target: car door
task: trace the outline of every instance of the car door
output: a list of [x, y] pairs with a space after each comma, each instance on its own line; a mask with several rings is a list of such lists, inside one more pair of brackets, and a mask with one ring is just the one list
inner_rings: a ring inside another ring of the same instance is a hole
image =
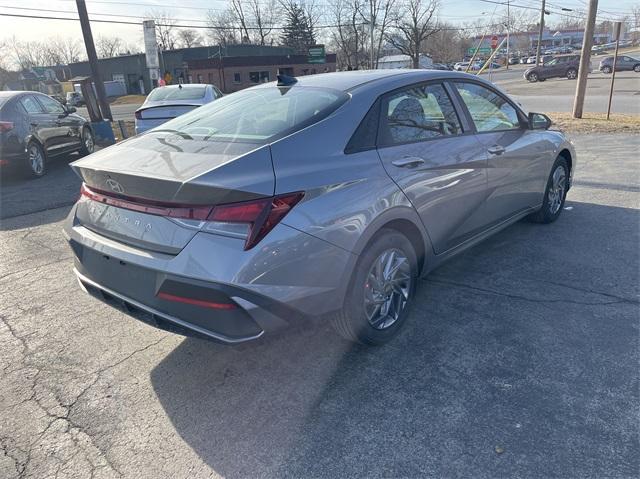
[[487, 177], [488, 184], [486, 206], [487, 221], [491, 224], [496, 224], [541, 203], [550, 166], [549, 159], [553, 157], [553, 143], [543, 139], [539, 131], [530, 130], [524, 114], [518, 110], [512, 102], [499, 92], [487, 85], [469, 81], [455, 81], [454, 86], [457, 94], [464, 105], [469, 119], [475, 126], [477, 139], [482, 145], [487, 158]]
[[79, 123], [74, 117], [69, 115], [63, 105], [57, 101], [45, 95], [37, 95], [37, 99], [41, 104], [46, 114], [55, 127], [52, 133], [53, 148], [57, 152], [61, 152], [69, 149], [76, 148], [80, 142], [80, 136]]
[[459, 244], [482, 228], [482, 205], [486, 196], [487, 170], [486, 155], [472, 133], [464, 129], [465, 124], [456, 111], [452, 100], [444, 85], [439, 82], [412, 85], [390, 93], [381, 98], [379, 131], [377, 144], [378, 153], [387, 172], [409, 199], [419, 214], [428, 233], [436, 253], [441, 253]]
[[45, 112], [43, 107], [37, 100], [35, 94], [25, 94], [17, 101], [26, 114], [28, 120], [29, 134], [34, 137], [44, 146], [42, 147], [46, 150], [55, 144], [55, 131], [56, 125]]
[[625, 56], [623, 56], [618, 58], [618, 62], [620, 66], [620, 68], [616, 68], [617, 71], [632, 71], [635, 63], [631, 57]]

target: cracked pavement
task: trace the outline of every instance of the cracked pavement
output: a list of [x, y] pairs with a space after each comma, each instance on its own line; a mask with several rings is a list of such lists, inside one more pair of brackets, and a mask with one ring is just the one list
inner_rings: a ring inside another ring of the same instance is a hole
[[[54, 172], [60, 189], [37, 191], [37, 180], [24, 187], [24, 202], [15, 183], [4, 193], [0, 241], [0, 478], [72, 478], [347, 477], [617, 477], [637, 477], [640, 469], [639, 411], [640, 137], [591, 135], [575, 138], [579, 156], [575, 183], [560, 221], [548, 226], [520, 222], [449, 262], [421, 282], [407, 328], [390, 344], [381, 348], [365, 348], [343, 342], [323, 323], [232, 348], [151, 328], [82, 294], [72, 274], [71, 252], [62, 238], [61, 222], [80, 184], [61, 167]], [[47, 195], [62, 195], [47, 203]]]

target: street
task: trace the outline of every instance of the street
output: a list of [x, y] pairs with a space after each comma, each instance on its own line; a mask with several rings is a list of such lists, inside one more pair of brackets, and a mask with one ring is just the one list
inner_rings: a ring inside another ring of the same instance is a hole
[[406, 328], [388, 345], [377, 348], [355, 346], [340, 339], [327, 324], [312, 325], [235, 347], [173, 335], [150, 327], [112, 309], [81, 292], [72, 272], [72, 253], [62, 236], [61, 224], [77, 194], [80, 182], [61, 159], [44, 179], [21, 182], [9, 179], [2, 184], [0, 242], [0, 445], [0, 478], [90, 477], [227, 478], [262, 477], [636, 477], [640, 466], [638, 424], [639, 382], [640, 164], [640, 136], [615, 135], [574, 136], [578, 159], [575, 181], [561, 218], [550, 226], [519, 222], [439, 268], [421, 283]]

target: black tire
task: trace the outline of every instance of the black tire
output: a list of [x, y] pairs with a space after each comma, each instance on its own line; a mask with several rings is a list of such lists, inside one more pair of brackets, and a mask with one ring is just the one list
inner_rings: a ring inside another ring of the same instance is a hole
[[537, 81], [542, 82], [546, 81], [546, 78], [541, 78]]
[[612, 67], [606, 66], [602, 68], [602, 72], [606, 74], [608, 74], [612, 73]]
[[[368, 345], [380, 345], [386, 343], [394, 337], [405, 323], [415, 292], [417, 281], [417, 260], [415, 251], [407, 237], [395, 230], [389, 229], [382, 229], [373, 239], [359, 258], [353, 271], [344, 305], [342, 311], [335, 316], [333, 323], [338, 333], [348, 340]], [[370, 279], [375, 263], [389, 250], [394, 250], [402, 254], [409, 264], [404, 273], [408, 274], [407, 295], [396, 319], [393, 321], [390, 314], [387, 318], [393, 322], [386, 327], [382, 324], [382, 329], [376, 328], [370, 323], [365, 310], [365, 294], [369, 291], [374, 294]]]
[[[566, 159], [562, 157], [558, 157], [554, 163], [549, 176], [545, 190], [543, 204], [541, 209], [527, 217], [528, 220], [538, 223], [546, 224], [554, 222], [560, 215], [563, 209], [569, 184], [569, 169]], [[553, 207], [553, 203], [550, 198], [553, 194], [550, 195], [551, 191], [554, 187], [554, 174], [558, 168], [562, 168], [564, 171], [564, 184], [560, 199], [560, 203], [557, 209]]]
[[[38, 178], [46, 175], [47, 161], [46, 153], [40, 144], [32, 140], [27, 146], [27, 153], [24, 168], [27, 175], [33, 177]], [[34, 155], [39, 155], [40, 160], [34, 158]]]
[[566, 78], [572, 80], [577, 78], [577, 70], [574, 68], [569, 68], [566, 73]]
[[537, 82], [539, 78], [537, 73], [533, 72], [527, 75], [527, 80], [530, 82]]
[[634, 66], [633, 71], [639, 73], [640, 73], [640, 64], [638, 64]]
[[95, 148], [95, 141], [93, 133], [90, 128], [85, 126], [82, 131], [81, 135], [81, 139], [82, 145], [80, 149], [80, 155], [84, 156], [88, 155], [94, 152]]

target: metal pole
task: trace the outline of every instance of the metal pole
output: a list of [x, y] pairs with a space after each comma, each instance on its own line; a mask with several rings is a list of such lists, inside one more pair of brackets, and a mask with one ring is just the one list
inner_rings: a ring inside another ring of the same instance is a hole
[[506, 53], [506, 70], [510, 69], [509, 68], [509, 62], [510, 56], [509, 58], [510, 40], [510, 0], [507, 0], [507, 26], [506, 24], [507, 32]]
[[542, 4], [539, 29], [538, 40], [536, 51], [536, 67], [540, 62], [540, 51], [545, 19], [544, 20], [545, 12], [546, 0], [542, 0]]
[[612, 99], [614, 88], [616, 69], [617, 59], [619, 47], [619, 43], [621, 28], [621, 22], [615, 22], [614, 33], [615, 31], [616, 45], [615, 52], [613, 60], [613, 66], [610, 90], [608, 103], [607, 116], [607, 120], [611, 119], [610, 118], [610, 114]]
[[102, 78], [100, 74], [98, 61], [93, 38], [86, 6], [85, 0], [76, 0], [77, 8], [86, 49], [93, 81], [94, 82], [103, 118], [113, 120]]
[[370, 3], [370, 37], [371, 59], [371, 70], [375, 70], [375, 63], [376, 59], [374, 59], [374, 27], [375, 27], [373, 15], [373, 6], [371, 0]]
[[574, 101], [572, 118], [582, 118], [587, 81], [590, 65], [590, 59], [598, 5], [598, 0], [589, 0], [587, 19], [583, 41], [578, 74], [578, 79]]

